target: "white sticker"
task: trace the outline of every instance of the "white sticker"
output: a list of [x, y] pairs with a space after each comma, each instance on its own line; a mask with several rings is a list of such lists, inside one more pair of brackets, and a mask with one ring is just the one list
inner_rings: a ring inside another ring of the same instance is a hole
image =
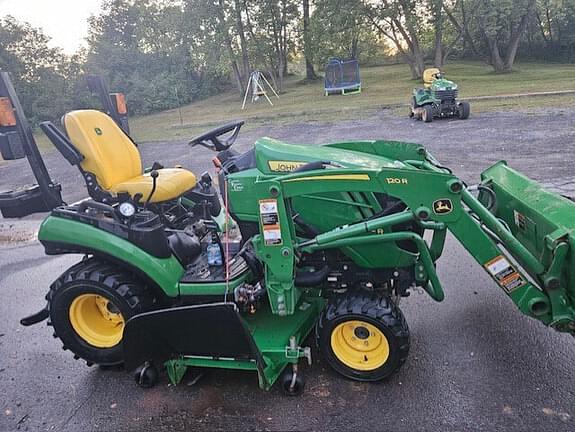
[[264, 235], [264, 240], [266, 245], [276, 245], [281, 244], [282, 240], [281, 237], [281, 233], [280, 229], [264, 229], [263, 233]]
[[260, 219], [263, 230], [264, 244], [267, 246], [277, 246], [282, 244], [282, 238], [279, 217], [277, 199], [266, 199], [259, 201]]
[[489, 272], [494, 276], [498, 275], [498, 274], [507, 269], [510, 267], [510, 263], [503, 256], [499, 256], [494, 260], [490, 261], [486, 266]]
[[486, 269], [500, 286], [508, 293], [510, 293], [514, 290], [524, 285], [525, 281], [522, 277], [509, 262], [504, 256], [500, 255], [487, 262], [484, 266]]
[[260, 214], [278, 213], [277, 212], [277, 200], [262, 200], [260, 201], [259, 202], [260, 210]]

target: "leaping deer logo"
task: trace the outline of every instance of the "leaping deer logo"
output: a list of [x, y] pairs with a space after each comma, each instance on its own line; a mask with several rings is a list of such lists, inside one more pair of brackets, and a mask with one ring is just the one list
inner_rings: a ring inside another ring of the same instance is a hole
[[436, 200], [433, 204], [433, 209], [436, 214], [445, 214], [450, 213], [453, 209], [453, 205], [450, 199], [439, 199], [441, 200]]

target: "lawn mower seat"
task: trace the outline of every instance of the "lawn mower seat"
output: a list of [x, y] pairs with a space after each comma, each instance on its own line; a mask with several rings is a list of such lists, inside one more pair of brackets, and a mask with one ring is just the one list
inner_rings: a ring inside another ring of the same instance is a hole
[[436, 78], [437, 74], [441, 73], [440, 69], [436, 68], [429, 68], [424, 70], [423, 75], [423, 82], [425, 87], [430, 87], [433, 82]]
[[[70, 141], [83, 157], [79, 164], [87, 183], [90, 195], [95, 199], [101, 201], [108, 201], [121, 193], [128, 193], [132, 198], [141, 193], [142, 200], [147, 200], [153, 187], [153, 180], [149, 173], [143, 173], [141, 158], [136, 146], [132, 141], [110, 117], [100, 111], [92, 110], [78, 110], [67, 113], [63, 118], [62, 122]], [[187, 170], [176, 168], [163, 168], [158, 170], [157, 187], [150, 201], [152, 203], [168, 201], [177, 198], [195, 186], [196, 180], [194, 174]]]

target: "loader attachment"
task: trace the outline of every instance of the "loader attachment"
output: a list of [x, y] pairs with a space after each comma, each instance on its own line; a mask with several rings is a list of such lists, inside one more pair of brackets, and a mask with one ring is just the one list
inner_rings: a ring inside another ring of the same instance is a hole
[[524, 269], [531, 277], [537, 286], [547, 294], [553, 320], [552, 325], [560, 330], [573, 331], [573, 317], [575, 297], [575, 256], [572, 251], [575, 245], [575, 203], [569, 199], [546, 190], [537, 183], [509, 167], [502, 160], [484, 171], [481, 176], [482, 183], [493, 192], [484, 191], [479, 197], [483, 204], [491, 208], [491, 212], [504, 223], [510, 232], [541, 265], [540, 267], [524, 265]]

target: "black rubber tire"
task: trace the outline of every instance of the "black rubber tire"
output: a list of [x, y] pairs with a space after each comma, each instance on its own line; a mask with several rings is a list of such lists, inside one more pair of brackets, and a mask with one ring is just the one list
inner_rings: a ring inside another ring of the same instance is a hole
[[143, 284], [130, 273], [108, 263], [100, 261], [94, 257], [82, 261], [68, 269], [51, 285], [51, 289], [46, 297], [49, 303], [50, 317], [48, 324], [54, 326], [54, 338], [60, 338], [63, 344], [63, 349], [72, 351], [75, 359], [84, 359], [88, 365], [97, 364], [101, 366], [111, 366], [123, 364], [123, 353], [121, 341], [112, 347], [108, 348], [99, 348], [91, 345], [79, 336], [71, 325], [69, 315], [69, 308], [73, 300], [81, 294], [96, 294], [106, 297], [120, 311], [125, 323], [130, 318], [135, 315], [152, 309], [154, 302], [153, 297]]
[[470, 104], [465, 101], [461, 101], [463, 102], [459, 102], [457, 109], [457, 117], [462, 120], [468, 119], [470, 114]]
[[417, 108], [417, 104], [415, 96], [414, 97], [413, 95], [412, 100], [409, 113], [409, 118], [414, 118], [415, 116], [415, 109]]
[[300, 371], [296, 376], [295, 380], [292, 387], [293, 375], [293, 371], [290, 365], [289, 367], [288, 365], [278, 380], [282, 391], [284, 395], [292, 397], [302, 395], [305, 389], [305, 381]]
[[421, 108], [423, 109], [422, 115], [422, 119], [425, 123], [429, 123], [433, 121], [433, 107], [430, 105], [425, 105]]
[[151, 388], [155, 386], [159, 381], [159, 373], [156, 367], [153, 364], [147, 363], [135, 369], [133, 376], [135, 381], [139, 387], [144, 388]]
[[[321, 314], [316, 327], [316, 340], [322, 356], [333, 369], [340, 374], [353, 380], [370, 382], [385, 379], [399, 370], [406, 360], [409, 352], [410, 342], [409, 329], [403, 314], [390, 298], [378, 296], [362, 291], [339, 296], [329, 301], [325, 309]], [[338, 359], [331, 346], [331, 336], [334, 329], [341, 323], [350, 320], [362, 320], [378, 328], [386, 336], [389, 346], [389, 355], [385, 363], [376, 369], [366, 371], [351, 368]]]

